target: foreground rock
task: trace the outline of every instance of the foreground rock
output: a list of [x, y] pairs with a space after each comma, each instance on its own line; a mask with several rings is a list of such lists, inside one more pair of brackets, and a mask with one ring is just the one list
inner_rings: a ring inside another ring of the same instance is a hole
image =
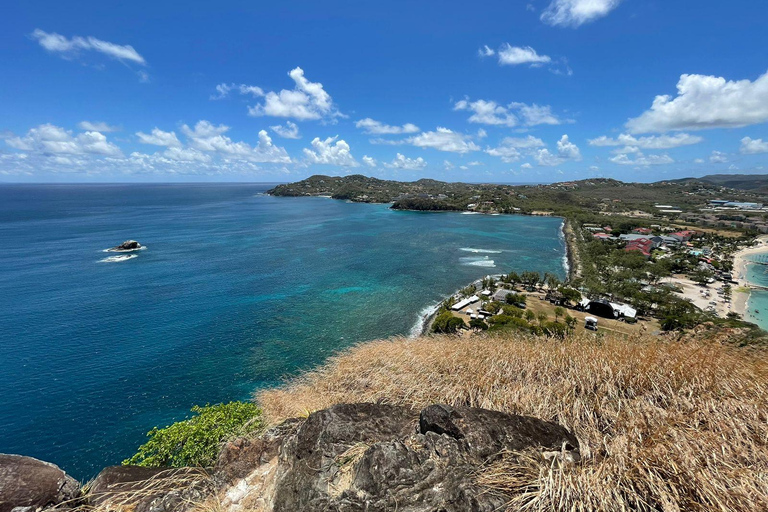
[[[256, 438], [239, 438], [225, 445], [212, 472], [195, 468], [161, 469], [126, 466], [108, 467], [99, 474], [81, 500], [90, 508], [103, 512], [184, 512], [192, 509], [228, 512], [351, 512], [355, 511], [380, 512], [396, 510], [411, 512], [489, 512], [503, 510], [510, 497], [493, 493], [477, 484], [475, 479], [484, 466], [503, 456], [508, 458], [521, 451], [537, 451], [543, 459], [574, 463], [579, 461], [578, 440], [561, 425], [533, 418], [468, 407], [431, 406], [419, 411], [404, 407], [376, 404], [341, 404], [309, 415], [306, 419], [291, 419]], [[56, 467], [33, 459], [18, 457], [0, 465], [0, 512], [32, 512], [79, 497], [78, 484]]]
[[[406, 510], [410, 512], [492, 511], [503, 509], [508, 497], [491, 493], [475, 484], [475, 475], [482, 466], [498, 457], [501, 452], [537, 449], [542, 455], [556, 453], [571, 461], [578, 461], [578, 443], [575, 437], [562, 426], [532, 418], [473, 408], [436, 405], [419, 412], [403, 407], [369, 404], [343, 404], [312, 414], [303, 422], [293, 421], [257, 440], [232, 442], [222, 451], [218, 475], [224, 475], [221, 505], [232, 511], [248, 510], [270, 512], [305, 511], [365, 511]], [[226, 473], [230, 467], [238, 467], [237, 471]], [[252, 468], [247, 474], [242, 470], [246, 467]], [[249, 463], [238, 466], [242, 460]]]
[[88, 505], [102, 511], [163, 512], [171, 512], [185, 510], [192, 504], [201, 502], [213, 492], [212, 480], [205, 470], [194, 468], [148, 468], [136, 466], [113, 466], [103, 469], [89, 487], [87, 495]]
[[32, 512], [55, 507], [62, 507], [69, 508], [77, 505], [77, 501], [80, 496], [80, 485], [76, 480], [69, 476], [56, 465], [28, 457], [13, 455], [0, 454], [0, 512]]

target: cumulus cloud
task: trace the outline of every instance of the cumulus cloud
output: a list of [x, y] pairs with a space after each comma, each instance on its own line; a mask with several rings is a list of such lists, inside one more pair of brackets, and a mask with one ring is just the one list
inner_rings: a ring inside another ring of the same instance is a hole
[[534, 66], [550, 63], [552, 59], [546, 55], [539, 55], [536, 50], [529, 46], [521, 47], [512, 46], [508, 43], [504, 43], [500, 48], [498, 52], [499, 63], [503, 65], [513, 65], [530, 64]]
[[545, 23], [555, 26], [577, 27], [607, 15], [619, 5], [621, 0], [553, 0], [550, 4], [541, 14], [541, 20]]
[[727, 163], [728, 159], [726, 154], [715, 150], [716, 151], [712, 151], [711, 156], [710, 154], [709, 161], [712, 163]]
[[513, 127], [517, 125], [518, 121], [517, 117], [506, 108], [493, 101], [482, 100], [470, 101], [466, 99], [457, 102], [454, 106], [454, 110], [461, 111], [470, 111], [474, 113], [469, 117], [468, 122], [491, 125], [499, 125]]
[[391, 163], [386, 163], [385, 167], [404, 170], [421, 170], [425, 168], [428, 163], [421, 157], [414, 159], [409, 158], [399, 153], [396, 156]]
[[406, 140], [411, 144], [418, 147], [427, 148], [432, 148], [441, 151], [458, 153], [463, 154], [472, 151], [477, 151], [481, 148], [475, 144], [469, 136], [458, 133], [446, 128], [439, 127], [435, 131], [425, 132]]
[[639, 116], [628, 121], [625, 126], [632, 133], [662, 132], [687, 129], [692, 130], [729, 127], [741, 127], [768, 121], [768, 72], [753, 81], [748, 80], [728, 81], [722, 77], [693, 74], [682, 74], [677, 85], [677, 96], [663, 95], [656, 96], [650, 109]]
[[72, 132], [51, 124], [43, 124], [29, 130], [24, 137], [13, 137], [5, 139], [6, 144], [17, 150], [45, 155], [85, 155], [122, 156], [121, 150], [114, 144], [108, 141], [105, 135], [96, 131], [87, 131], [74, 135]]
[[388, 125], [370, 118], [366, 118], [360, 120], [355, 123], [355, 126], [364, 130], [364, 133], [379, 135], [402, 134], [416, 133], [419, 132], [419, 127], [411, 123], [407, 123], [401, 126], [396, 126]]
[[365, 154], [362, 158], [363, 163], [367, 166], [373, 168], [377, 167], [377, 161], [373, 158], [366, 155]]
[[615, 138], [610, 138], [606, 136], [602, 136], [588, 141], [591, 146], [631, 146], [646, 149], [669, 149], [688, 145], [699, 144], [704, 138], [684, 133], [679, 133], [672, 135], [637, 137], [627, 134], [621, 134]]
[[563, 135], [557, 143], [557, 150], [554, 154], [546, 148], [540, 149], [535, 152], [534, 156], [539, 166], [556, 166], [568, 161], [576, 161], [581, 160], [580, 150], [574, 143], [570, 142], [568, 135]]
[[248, 108], [250, 116], [268, 116], [290, 118], [305, 120], [332, 119], [341, 115], [335, 107], [331, 97], [324, 89], [321, 83], [311, 82], [305, 78], [303, 68], [297, 67], [289, 72], [290, 77], [295, 83], [295, 88], [290, 90], [284, 89], [278, 92], [268, 91], [264, 96], [264, 102]]
[[768, 141], [764, 141], [761, 139], [753, 139], [749, 137], [745, 137], [741, 139], [740, 153], [745, 154], [751, 154], [768, 153]]
[[254, 147], [243, 141], [236, 142], [224, 135], [230, 128], [224, 125], [216, 126], [205, 120], [201, 120], [192, 128], [185, 124], [180, 129], [187, 139], [189, 146], [200, 151], [220, 154], [224, 156], [237, 158], [260, 163], [290, 163], [291, 159], [284, 148], [275, 146], [266, 131], [262, 130], [258, 132], [259, 143]]
[[522, 124], [528, 126], [545, 125], [558, 125], [563, 122], [552, 112], [551, 106], [533, 104], [529, 105], [521, 102], [514, 102], [504, 106], [492, 100], [481, 100], [471, 101], [466, 98], [455, 103], [454, 111], [469, 111], [473, 113], [467, 120], [472, 123], [512, 127]]
[[521, 165], [521, 169], [527, 169], [525, 170], [531, 169], [534, 167], [529, 163], [524, 163]]
[[350, 146], [343, 140], [337, 140], [338, 136], [333, 137], [329, 137], [322, 141], [319, 137], [314, 138], [311, 143], [313, 149], [303, 149], [304, 153], [309, 163], [335, 165], [345, 167], [356, 167], [360, 165], [353, 157], [350, 150]]
[[174, 131], [167, 132], [155, 127], [149, 135], [142, 132], [137, 132], [136, 135], [141, 143], [162, 146], [180, 148], [182, 145]]
[[529, 135], [524, 138], [519, 138], [507, 137], [502, 140], [496, 148], [487, 147], [485, 151], [489, 155], [501, 158], [504, 163], [511, 163], [517, 161], [522, 157], [523, 153], [530, 154], [534, 149], [544, 147], [545, 143], [540, 139]]
[[275, 132], [279, 136], [284, 138], [293, 139], [298, 139], [300, 138], [298, 126], [294, 123], [290, 121], [287, 121], [285, 126], [280, 125], [270, 126], [270, 129]]
[[75, 36], [70, 39], [57, 33], [48, 33], [38, 28], [31, 34], [31, 38], [37, 41], [43, 48], [52, 53], [68, 59], [76, 57], [81, 51], [91, 51], [100, 53], [116, 60], [133, 62], [142, 65], [147, 65], [145, 60], [131, 45], [120, 45], [98, 39], [94, 37], [85, 37]]
[[103, 133], [108, 133], [118, 131], [121, 129], [117, 126], [112, 126], [104, 122], [98, 122], [82, 121], [77, 125], [81, 130], [88, 131], [95, 131]]
[[630, 165], [644, 167], [655, 165], [662, 165], [674, 163], [674, 161], [668, 154], [656, 155], [645, 155], [640, 151], [636, 151], [633, 155], [634, 158], [630, 158], [629, 154], [622, 153], [610, 158], [611, 162], [621, 165]]

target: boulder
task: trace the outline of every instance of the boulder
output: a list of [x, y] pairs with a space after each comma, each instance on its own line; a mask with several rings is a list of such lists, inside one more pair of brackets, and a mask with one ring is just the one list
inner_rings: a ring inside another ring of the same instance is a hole
[[134, 240], [128, 240], [113, 248], [113, 250], [133, 250], [141, 248], [141, 244], [138, 242]]
[[179, 512], [188, 508], [192, 503], [204, 500], [212, 491], [211, 479], [205, 470], [196, 468], [149, 468], [137, 466], [113, 466], [103, 469], [89, 487], [87, 498], [90, 506], [108, 511], [153, 512]]
[[381, 512], [391, 510], [405, 510], [411, 512], [488, 512], [504, 509], [509, 497], [492, 493], [476, 484], [476, 473], [485, 465], [506, 454], [524, 450], [539, 450], [543, 459], [559, 456], [559, 460], [578, 461], [578, 442], [574, 435], [560, 425], [534, 418], [475, 408], [434, 405], [419, 412], [406, 407], [377, 404], [342, 404], [312, 414], [304, 421], [293, 420], [259, 440], [237, 441], [224, 448], [216, 472], [227, 475], [222, 508], [229, 511], [290, 512], [301, 510]]
[[80, 495], [80, 485], [76, 480], [69, 476], [56, 465], [26, 456], [0, 454], [0, 512], [31, 512], [55, 507], [70, 508], [76, 506]]

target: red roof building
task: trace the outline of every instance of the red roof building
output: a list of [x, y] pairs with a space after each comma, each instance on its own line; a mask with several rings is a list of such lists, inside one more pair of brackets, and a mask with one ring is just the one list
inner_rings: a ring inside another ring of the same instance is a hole
[[632, 230], [632, 233], [645, 235], [649, 235], [652, 234], [652, 230], [648, 228], [640, 227], [639, 227]]
[[649, 239], [644, 238], [640, 238], [640, 239], [629, 241], [625, 247], [625, 251], [639, 251], [648, 259], [651, 255], [651, 251], [655, 243]]

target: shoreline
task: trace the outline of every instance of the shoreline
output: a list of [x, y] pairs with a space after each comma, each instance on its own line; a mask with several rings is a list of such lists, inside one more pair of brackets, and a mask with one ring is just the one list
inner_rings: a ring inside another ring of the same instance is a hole
[[738, 288], [733, 292], [732, 311], [741, 315], [742, 319], [746, 320], [751, 292], [755, 285], [748, 280], [747, 275], [748, 267], [751, 262], [748, 257], [752, 255], [768, 252], [768, 235], [761, 235], [755, 239], [756, 245], [741, 250], [734, 254], [734, 262], [733, 269], [734, 279], [738, 284]]
[[[454, 296], [463, 289], [469, 286], [481, 284], [483, 280], [489, 277], [497, 279], [507, 274], [497, 274], [487, 275], [459, 288], [447, 296], [437, 303], [426, 307], [421, 310], [419, 319], [409, 331], [408, 338], [415, 338], [429, 335], [433, 323], [437, 315], [440, 305], [447, 299]], [[569, 282], [580, 275], [580, 265], [575, 247], [574, 233], [568, 219], [563, 217], [560, 233], [564, 241], [565, 249], [565, 254], [563, 255], [562, 262], [565, 273], [565, 283]]]

